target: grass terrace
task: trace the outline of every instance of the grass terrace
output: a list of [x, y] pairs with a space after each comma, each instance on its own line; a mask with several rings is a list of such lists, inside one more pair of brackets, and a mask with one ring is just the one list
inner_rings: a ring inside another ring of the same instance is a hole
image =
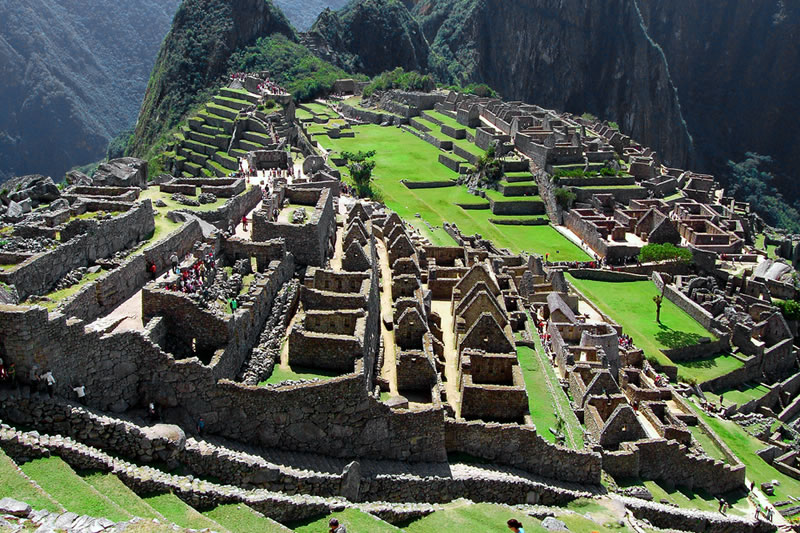
[[62, 506], [54, 500], [41, 488], [33, 483], [17, 466], [12, 459], [8, 457], [2, 449], [0, 449], [0, 479], [3, 481], [0, 484], [0, 499], [9, 497], [24, 501], [36, 509], [44, 509], [54, 512], [62, 511]]
[[762, 384], [745, 384], [739, 388], [723, 390], [718, 393], [706, 392], [704, 393], [709, 400], [719, 404], [719, 396], [723, 397], [725, 405], [737, 404], [738, 405], [743, 405], [751, 401], [759, 399], [769, 392], [770, 388]]
[[345, 510], [321, 517], [294, 523], [289, 525], [296, 533], [315, 533], [328, 531], [328, 523], [331, 518], [336, 518], [347, 527], [348, 533], [390, 533], [402, 531], [400, 529], [374, 516], [355, 509], [345, 509]]
[[[642, 485], [649, 490], [654, 497], [653, 501], [657, 502], [664, 500], [683, 509], [695, 509], [708, 512], [718, 512], [719, 504], [716, 498], [706, 491], [695, 492], [682, 487], [668, 487], [658, 482], [637, 480], [618, 480], [618, 484], [622, 487], [628, 487]], [[737, 491], [724, 495], [731, 507], [728, 513], [735, 516], [746, 516], [751, 513], [745, 491]]]
[[586, 297], [593, 301], [598, 308], [624, 328], [624, 332], [632, 336], [636, 345], [644, 351], [646, 356], [654, 358], [662, 365], [677, 365], [680, 379], [695, 379], [700, 383], [726, 374], [743, 366], [741, 361], [729, 354], [718, 355], [712, 358], [689, 362], [674, 363], [660, 350], [689, 346], [698, 343], [704, 336], [716, 341], [716, 338], [689, 315], [665, 298], [662, 307], [660, 325], [655, 320], [656, 308], [652, 298], [660, 293], [652, 281], [620, 282], [607, 282], [577, 279], [569, 275], [568, 280]]
[[276, 385], [287, 381], [310, 380], [315, 379], [326, 380], [342, 375], [336, 372], [317, 369], [310, 369], [294, 366], [285, 366], [276, 364], [270, 377], [266, 380], [259, 383], [259, 386], [272, 385]]
[[476, 133], [476, 128], [470, 128], [459, 123], [454, 119], [449, 116], [437, 111], [431, 110], [427, 110], [422, 113], [443, 123], [443, 125], [451, 127], [455, 129], [462, 129], [467, 131], [473, 135], [477, 134]]
[[[367, 150], [376, 150], [375, 185], [388, 207], [394, 210], [436, 245], [452, 245], [453, 241], [442, 228], [443, 221], [457, 222], [459, 229], [466, 234], [478, 233], [494, 242], [497, 246], [508, 248], [515, 252], [527, 251], [558, 258], [567, 261], [589, 260], [589, 256], [550, 226], [501, 226], [490, 223], [489, 219], [501, 218], [492, 214], [487, 201], [470, 194], [464, 186], [423, 189], [409, 189], [400, 181], [419, 182], [438, 182], [455, 180], [458, 175], [438, 162], [439, 150], [410, 133], [397, 128], [367, 125], [354, 127], [356, 138], [331, 139], [325, 135], [314, 136], [325, 148], [337, 152]], [[463, 210], [458, 203], [485, 206], [485, 209]], [[418, 212], [422, 219], [415, 217]], [[435, 228], [430, 229], [426, 222]]]

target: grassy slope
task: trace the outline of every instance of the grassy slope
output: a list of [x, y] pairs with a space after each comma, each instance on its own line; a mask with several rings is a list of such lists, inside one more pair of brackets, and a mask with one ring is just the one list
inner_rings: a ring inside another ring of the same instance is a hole
[[652, 298], [660, 293], [651, 281], [644, 281], [616, 283], [587, 280], [580, 280], [568, 275], [569, 281], [604, 312], [621, 325], [626, 333], [632, 336], [637, 346], [643, 349], [646, 355], [655, 357], [663, 364], [673, 364], [678, 366], [680, 377], [693, 377], [700, 382], [725, 374], [742, 366], [741, 362], [729, 355], [716, 357], [712, 359], [681, 363], [673, 363], [662, 353], [661, 349], [690, 345], [696, 343], [701, 337], [714, 337], [690, 316], [668, 300], [664, 300], [661, 313], [661, 325], [655, 322], [655, 305]]
[[85, 482], [60, 458], [54, 457], [37, 459], [21, 466], [22, 470], [68, 510], [80, 514], [96, 517], [104, 517], [114, 521], [123, 521], [131, 518], [130, 514]]
[[[454, 204], [463, 202], [475, 204], [483, 201], [468, 193], [464, 186], [443, 188], [409, 190], [399, 180], [418, 181], [443, 181], [456, 179], [457, 174], [438, 163], [439, 150], [411, 134], [399, 129], [369, 125], [356, 127], [357, 134], [355, 138], [332, 139], [323, 135], [315, 137], [324, 147], [338, 151], [376, 150], [375, 183], [389, 207], [395, 211], [439, 245], [452, 245], [453, 241], [441, 228], [444, 221], [457, 223], [461, 231], [467, 234], [479, 233], [485, 238], [491, 239], [498, 247], [506, 247], [515, 252], [529, 251], [541, 254], [550, 253], [551, 257], [563, 260], [588, 260], [587, 255], [549, 226], [498, 226], [489, 222], [489, 218], [501, 218], [491, 214], [491, 210], [465, 210]], [[431, 232], [424, 223], [415, 217], [416, 213], [437, 229]]]
[[292, 524], [293, 530], [298, 533], [314, 533], [328, 531], [328, 523], [330, 519], [335, 517], [342, 524], [346, 526], [348, 533], [393, 533], [401, 530], [373, 516], [354, 509], [347, 509], [341, 512], [334, 513], [330, 515], [308, 521]]
[[225, 527], [235, 533], [245, 533], [254, 532], [277, 533], [289, 531], [288, 529], [274, 521], [254, 511], [249, 507], [243, 504], [227, 504], [220, 505], [213, 509], [202, 513], [205, 516]]
[[96, 471], [92, 472], [80, 473], [84, 481], [85, 481], [116, 504], [134, 516], [143, 518], [160, 519], [164, 518], [123, 483], [117, 477], [109, 473]]
[[286, 381], [295, 380], [320, 379], [324, 380], [341, 375], [334, 372], [327, 372], [317, 369], [308, 369], [297, 367], [285, 367], [276, 365], [271, 376], [265, 381], [258, 384], [261, 385], [267, 385], [278, 384]]
[[20, 471], [15, 463], [0, 448], [0, 494], [0, 499], [7, 497], [11, 497], [26, 502], [36, 509], [43, 509], [55, 512], [63, 511], [63, 507], [43, 490], [35, 485]]
[[204, 516], [178, 498], [178, 497], [170, 493], [149, 496], [144, 498], [145, 502], [159, 512], [169, 521], [181, 527], [193, 529], [204, 529], [208, 528], [213, 530], [222, 532], [227, 531], [214, 521]]

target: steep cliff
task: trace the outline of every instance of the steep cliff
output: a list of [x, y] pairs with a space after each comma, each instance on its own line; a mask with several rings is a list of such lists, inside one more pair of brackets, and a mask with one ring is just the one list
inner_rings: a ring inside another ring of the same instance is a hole
[[670, 75], [668, 64], [660, 50], [648, 37], [633, 0], [585, 3], [581, 0], [519, 0], [511, 3], [486, 0], [422, 0], [413, 8], [431, 42], [431, 68], [443, 79], [460, 83], [486, 82], [508, 99], [518, 99], [577, 113], [590, 112], [619, 123], [624, 131], [656, 149], [669, 164], [686, 165], [692, 158], [693, 146]]
[[[800, 163], [800, 152], [797, 148], [800, 128], [797, 118], [800, 114], [800, 48], [797, 43], [800, 32], [800, 3], [780, 0], [721, 2], [706, 2], [698, 0], [675, 0], [668, 2], [653, 0], [638, 0], [650, 36], [660, 45], [669, 63], [672, 77], [678, 89], [684, 116], [695, 140], [702, 166], [711, 170], [722, 168], [727, 160], [741, 161], [746, 150], [773, 156], [781, 173], [793, 176]], [[800, 196], [800, 183], [792, 178], [777, 176], [779, 187], [786, 196], [796, 199]]]
[[163, 43], [149, 82], [130, 149], [132, 154], [141, 156], [158, 138], [172, 127], [194, 106], [203, 101], [209, 90], [222, 81], [222, 76], [228, 73], [228, 62], [233, 52], [255, 43], [257, 38], [273, 34], [282, 34], [295, 41], [296, 34], [283, 13], [268, 0], [184, 0], [175, 16], [172, 28]]
[[307, 31], [313, 24], [321, 12], [328, 8], [336, 10], [345, 6], [349, 0], [275, 0], [275, 3], [287, 17], [298, 31]]
[[0, 118], [0, 181], [14, 175], [44, 173], [60, 179], [71, 167], [96, 161], [103, 156], [110, 139], [134, 123], [158, 48], [167, 32], [180, 0], [27, 0], [23, 2], [0, 2]]
[[327, 10], [322, 13], [306, 37], [311, 48], [318, 52], [327, 60], [347, 71], [375, 75], [399, 66], [409, 70], [427, 70], [429, 48], [419, 24], [400, 0], [360, 0], [350, 4], [339, 12]]

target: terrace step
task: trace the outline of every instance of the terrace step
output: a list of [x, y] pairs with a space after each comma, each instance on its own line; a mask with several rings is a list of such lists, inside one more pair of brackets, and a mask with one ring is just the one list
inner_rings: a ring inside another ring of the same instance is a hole
[[117, 477], [109, 473], [93, 472], [91, 473], [81, 473], [83, 479], [98, 491], [132, 515], [138, 517], [150, 519], [157, 519], [164, 522], [166, 518], [146, 502], [117, 478]]
[[231, 531], [235, 533], [248, 533], [256, 531], [271, 533], [275, 533], [290, 532], [291, 530], [275, 521], [268, 518], [244, 504], [225, 504], [217, 507], [209, 511], [204, 511], [202, 515], [212, 520]]
[[222, 106], [215, 103], [211, 103], [207, 105], [206, 109], [209, 113], [232, 120], [238, 116], [238, 111], [225, 106]]
[[20, 470], [16, 463], [0, 448], [0, 478], [2, 482], [0, 486], [0, 499], [10, 497], [24, 501], [36, 509], [44, 509], [55, 512], [61, 512], [65, 511], [64, 507], [30, 478]]
[[262, 144], [244, 139], [240, 139], [238, 142], [240, 148], [250, 151], [262, 150], [266, 147]]
[[236, 111], [242, 110], [252, 106], [251, 102], [234, 98], [230, 98], [218, 95], [213, 97], [213, 101], [216, 105]]
[[83, 515], [106, 518], [116, 522], [132, 519], [132, 515], [119, 506], [86, 482], [66, 463], [60, 457], [52, 456], [33, 460], [20, 466], [23, 472], [37, 482], [44, 490], [65, 507], [68, 511]]
[[220, 96], [240, 100], [245, 100], [252, 104], [255, 104], [259, 102], [260, 98], [258, 95], [242, 90], [233, 89], [225, 87], [222, 87], [219, 92]]
[[163, 493], [144, 497], [145, 502], [161, 514], [169, 521], [181, 527], [191, 529], [210, 529], [222, 533], [228, 533], [231, 531], [212, 519], [205, 516], [184, 502], [172, 493]]

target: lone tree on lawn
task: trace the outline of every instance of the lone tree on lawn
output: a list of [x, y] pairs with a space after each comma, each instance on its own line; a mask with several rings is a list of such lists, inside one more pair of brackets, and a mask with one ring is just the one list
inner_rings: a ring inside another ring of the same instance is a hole
[[660, 315], [663, 301], [664, 297], [664, 292], [667, 284], [665, 284], [660, 295], [653, 296], [653, 300], [656, 305], [656, 309], [657, 323], [661, 324], [660, 319]]
[[356, 153], [346, 152], [342, 152], [342, 158], [344, 158], [359, 197], [364, 198], [373, 196], [373, 191], [371, 186], [372, 180], [372, 173], [376, 165], [375, 161], [371, 159], [376, 155], [376, 151], [372, 150], [367, 152], [360, 151]]

